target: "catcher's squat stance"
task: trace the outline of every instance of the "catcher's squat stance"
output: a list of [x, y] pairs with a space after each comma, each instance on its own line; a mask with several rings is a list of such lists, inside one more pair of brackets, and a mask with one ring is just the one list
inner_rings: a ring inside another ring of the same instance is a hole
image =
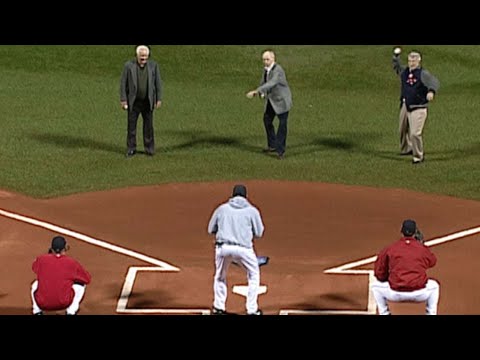
[[416, 222], [412, 220], [405, 220], [402, 225], [401, 232], [403, 236], [400, 240], [387, 247], [380, 252], [375, 263], [375, 277], [379, 280], [372, 283], [372, 291], [378, 307], [378, 311], [379, 315], [390, 315], [387, 301], [402, 302], [426, 302], [426, 315], [436, 315], [439, 299], [439, 283], [433, 279], [429, 279], [426, 273], [427, 269], [435, 266], [437, 260], [435, 255], [424, 244], [423, 235], [417, 227]]
[[262, 311], [258, 309], [258, 289], [260, 282], [260, 266], [254, 248], [253, 239], [263, 237], [264, 227], [259, 210], [247, 201], [247, 188], [243, 185], [236, 185], [233, 190], [232, 197], [225, 203], [216, 208], [208, 224], [208, 234], [215, 234], [216, 239], [215, 246], [215, 265], [216, 269], [214, 279], [214, 300], [212, 314], [225, 314], [227, 295], [227, 272], [230, 264], [235, 263], [246, 271], [248, 280], [248, 291], [246, 301], [246, 310], [248, 315], [262, 315]]

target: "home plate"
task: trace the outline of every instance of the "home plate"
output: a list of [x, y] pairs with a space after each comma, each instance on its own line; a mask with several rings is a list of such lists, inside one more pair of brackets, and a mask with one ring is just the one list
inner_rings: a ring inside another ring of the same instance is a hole
[[[243, 285], [241, 286], [233, 286], [233, 293], [246, 297], [247, 295], [248, 290], [248, 286]], [[267, 286], [259, 286], [258, 291], [258, 295], [265, 294], [267, 291]]]

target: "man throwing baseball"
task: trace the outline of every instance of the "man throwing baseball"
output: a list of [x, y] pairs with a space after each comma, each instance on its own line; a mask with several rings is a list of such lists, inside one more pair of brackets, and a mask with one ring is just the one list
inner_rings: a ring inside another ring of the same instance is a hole
[[379, 315], [390, 315], [390, 311], [388, 305], [388, 301], [401, 302], [426, 302], [426, 315], [436, 315], [439, 299], [439, 283], [433, 279], [429, 279], [426, 272], [428, 268], [435, 266], [437, 261], [436, 256], [423, 243], [423, 236], [418, 229], [415, 221], [411, 220], [405, 220], [402, 225], [401, 231], [403, 236], [400, 240], [387, 247], [380, 252], [375, 263], [374, 271], [377, 281], [372, 284], [372, 291], [377, 304]]
[[401, 99], [399, 121], [400, 145], [400, 151], [401, 155], [413, 155], [412, 164], [421, 164], [424, 160], [423, 131], [426, 122], [429, 104], [434, 98], [440, 86], [438, 79], [429, 72], [421, 67], [421, 62], [422, 58], [419, 52], [413, 51], [408, 54], [408, 67], [402, 66], [400, 59], [401, 49], [395, 47], [392, 61], [394, 70], [401, 80]]
[[247, 201], [247, 188], [243, 185], [236, 185], [233, 190], [232, 197], [225, 203], [216, 208], [208, 224], [208, 234], [215, 234], [215, 255], [214, 300], [212, 314], [219, 315], [226, 314], [227, 286], [227, 272], [230, 265], [233, 261], [246, 271], [248, 282], [248, 291], [246, 301], [246, 310], [248, 315], [262, 315], [262, 311], [258, 309], [258, 290], [260, 283], [260, 269], [253, 242], [255, 238], [263, 237], [264, 227], [259, 210]]
[[[260, 98], [265, 99], [264, 116], [263, 120], [267, 137], [267, 147], [263, 152], [268, 152], [277, 153], [277, 158], [281, 160], [284, 156], [286, 150], [287, 128], [287, 123], [292, 104], [292, 95], [289, 87], [284, 69], [275, 61], [275, 53], [271, 50], [265, 50], [262, 55], [262, 59], [264, 66], [264, 71], [259, 87], [250, 91], [245, 95], [250, 99], [256, 96], [260, 96]], [[278, 131], [275, 133], [273, 122], [276, 115], [279, 120]]]

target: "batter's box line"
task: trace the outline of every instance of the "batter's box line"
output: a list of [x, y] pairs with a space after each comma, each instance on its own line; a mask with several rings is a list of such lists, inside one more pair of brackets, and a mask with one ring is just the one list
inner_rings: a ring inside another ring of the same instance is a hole
[[129, 267], [123, 288], [118, 302], [116, 312], [122, 314], [141, 314], [176, 315], [174, 314], [183, 315], [193, 315], [197, 314], [202, 315], [210, 315], [210, 309], [143, 309], [127, 308], [128, 302], [132, 292], [134, 283], [138, 272], [142, 271], [149, 272], [177, 272], [180, 270], [167, 269], [160, 267]]
[[[330, 309], [324, 310], [306, 310], [286, 309], [280, 310], [279, 315], [376, 315], [376, 305], [372, 290], [372, 283], [376, 280], [373, 270], [353, 270], [356, 268], [368, 265], [374, 263], [378, 256], [372, 256], [367, 258], [341, 265], [324, 271], [325, 274], [340, 275], [368, 275], [368, 293], [367, 310], [334, 310]], [[476, 228], [467, 229], [424, 242], [427, 247], [435, 246], [458, 240], [475, 235], [480, 233], [480, 227], [474, 227]]]
[[179, 272], [180, 269], [172, 265], [144, 254], [115, 245], [63, 227], [44, 221], [20, 214], [8, 211], [0, 208], [0, 216], [2, 216], [23, 223], [48, 230], [53, 232], [71, 237], [84, 242], [113, 252], [131, 257], [153, 265], [156, 267], [130, 267], [122, 291], [120, 298], [117, 304], [117, 312], [129, 314], [146, 314], [150, 313], [169, 314], [210, 314], [210, 310], [200, 309], [127, 309], [128, 300], [131, 294], [137, 271], [151, 271], [174, 272]]

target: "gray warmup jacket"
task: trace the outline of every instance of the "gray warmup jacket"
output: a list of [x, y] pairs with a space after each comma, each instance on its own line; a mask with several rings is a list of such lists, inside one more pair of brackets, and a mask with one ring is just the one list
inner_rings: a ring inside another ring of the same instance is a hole
[[215, 234], [217, 243], [236, 245], [248, 248], [253, 248], [253, 239], [262, 237], [264, 231], [264, 227], [260, 213], [257, 208], [250, 204], [248, 200], [240, 196], [237, 196], [232, 198], [227, 202], [219, 206], [214, 212], [208, 224], [208, 234]]

